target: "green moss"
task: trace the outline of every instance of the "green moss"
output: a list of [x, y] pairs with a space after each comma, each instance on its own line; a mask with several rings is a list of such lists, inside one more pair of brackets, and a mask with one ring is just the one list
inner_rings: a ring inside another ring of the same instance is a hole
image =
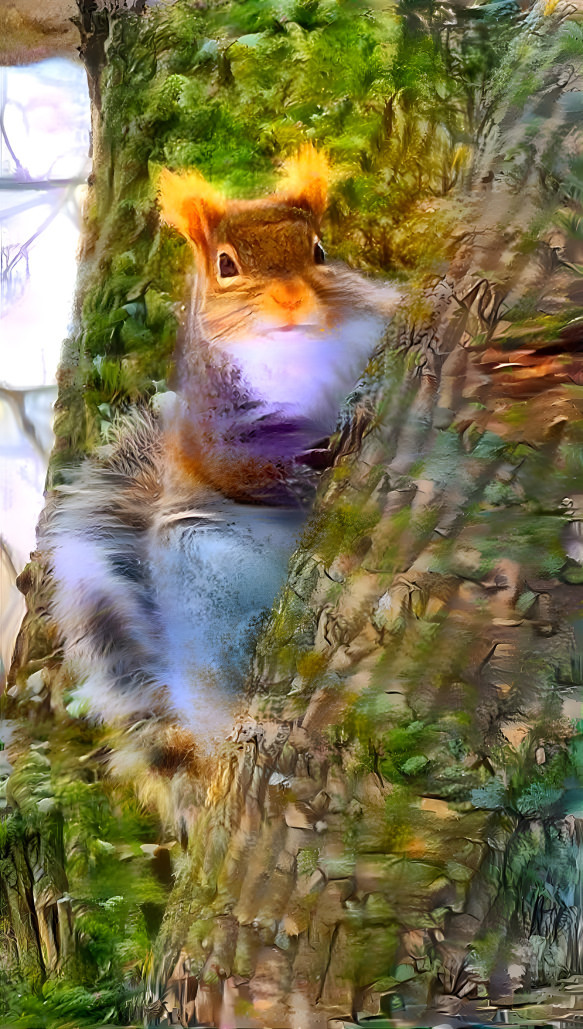
[[[103, 151], [87, 219], [88, 246], [82, 272], [81, 314], [70, 346], [67, 383], [56, 429], [60, 447], [50, 472], [96, 444], [117, 411], [146, 398], [169, 375], [178, 322], [177, 307], [187, 296], [191, 252], [177, 234], [159, 225], [154, 191], [161, 167], [195, 167], [231, 196], [262, 196], [275, 187], [279, 161], [308, 139], [329, 151], [334, 169], [324, 236], [329, 255], [375, 273], [409, 276], [417, 291], [440, 275], [460, 241], [450, 230], [464, 220], [465, 188], [483, 98], [489, 96], [492, 118], [529, 102], [563, 51], [579, 50], [578, 27], [561, 28], [547, 44], [510, 15], [493, 18], [489, 4], [468, 5], [458, 20], [440, 5], [419, 0], [371, 8], [351, 0], [234, 0], [206, 5], [181, 0], [149, 9], [148, 15], [113, 18], [103, 85]], [[347, 974], [366, 985], [374, 976], [396, 988], [412, 966], [394, 965], [400, 928], [438, 925], [445, 913], [439, 893], [456, 882], [462, 889], [479, 864], [484, 827], [492, 818], [493, 836], [515, 833], [504, 879], [496, 863], [483, 874], [498, 885], [506, 913], [516, 897], [527, 907], [546, 895], [549, 868], [565, 896], [576, 873], [574, 853], [549, 823], [567, 799], [582, 762], [559, 749], [540, 767], [533, 758], [531, 739], [514, 759], [507, 744], [482, 740], [475, 716], [476, 687], [465, 679], [467, 655], [484, 623], [479, 602], [464, 621], [426, 614], [422, 603], [404, 606], [370, 685], [327, 736], [354, 785], [370, 775], [387, 795], [378, 820], [362, 818], [357, 802], [346, 819], [347, 859], [352, 868], [359, 854], [379, 856], [386, 896], [374, 902], [391, 922], [380, 937], [367, 935], [366, 911], [346, 908], [356, 935]], [[5, 823], [1, 843], [20, 853], [34, 835], [63, 864], [81, 936], [69, 981], [28, 1000], [12, 998], [8, 1024], [58, 1026], [130, 1018], [126, 1001], [139, 984], [166, 895], [140, 845], [157, 840], [160, 827], [121, 787], [103, 783], [98, 762], [79, 759], [107, 744], [79, 721], [52, 739], [47, 761], [38, 750], [24, 756], [10, 782], [22, 809]], [[472, 575], [478, 582], [504, 556], [537, 575], [578, 582], [577, 570], [565, 565], [560, 536], [569, 512], [556, 507], [556, 498], [578, 495], [583, 461], [583, 428], [574, 422], [555, 456], [472, 425], [461, 440], [457, 428], [438, 432], [430, 455], [418, 459], [414, 472], [461, 496], [459, 522], [482, 557]], [[297, 698], [299, 712], [325, 673], [326, 660], [314, 651], [315, 617], [306, 604], [324, 562], [356, 553], [369, 533], [380, 543], [380, 570], [392, 575], [432, 541], [431, 572], [453, 575], [454, 542], [434, 540], [441, 513], [436, 504], [414, 516], [407, 506], [378, 525], [380, 507], [368, 499], [385, 471], [374, 467], [361, 494], [352, 488], [353, 458], [333, 469], [338, 502], [310, 524], [301, 543], [318, 554], [308, 575], [297, 568], [261, 643], [259, 657], [276, 660], [282, 697], [297, 673], [307, 681]], [[229, 833], [202, 812], [168, 912], [175, 932], [202, 968], [208, 939], [224, 906], [220, 875]], [[541, 698], [541, 739], [560, 712], [556, 684], [581, 682], [577, 661], [564, 670], [554, 652], [537, 651], [536, 640], [520, 672]], [[405, 358], [387, 347], [374, 372], [387, 387], [380, 417], [404, 422], [416, 387], [404, 387], [404, 373], [419, 373], [420, 350], [413, 345]], [[507, 350], [549, 342], [566, 326], [565, 317], [541, 314], [529, 293], [503, 315], [512, 324], [498, 345]], [[532, 122], [523, 143], [504, 155], [503, 169], [519, 193], [532, 164], [530, 148], [539, 123]], [[514, 247], [517, 260], [531, 256], [554, 207], [539, 210]], [[476, 943], [475, 965], [494, 967], [501, 937], [485, 935]], [[241, 927], [237, 962], [247, 975], [254, 971], [252, 931]], [[528, 440], [528, 404], [517, 400], [502, 417]], [[569, 158], [561, 201], [581, 196], [581, 168]], [[454, 817], [440, 825], [422, 797], [452, 805]], [[297, 857], [300, 874], [311, 875], [320, 857], [309, 847]], [[526, 617], [537, 595], [524, 588], [518, 612]], [[547, 820], [541, 841], [524, 826], [534, 819]], [[493, 478], [501, 463], [514, 466], [515, 480]], [[468, 347], [483, 348], [488, 334], [483, 325]], [[545, 157], [552, 182], [558, 173], [550, 145]], [[581, 227], [571, 216], [566, 231], [579, 240]], [[572, 386], [571, 399], [581, 404], [581, 387]], [[371, 970], [370, 951], [383, 955]], [[330, 585], [329, 603], [343, 587]]]
[[333, 508], [312, 522], [305, 531], [302, 541], [303, 545], [316, 551], [326, 562], [330, 562], [340, 554], [353, 551], [358, 546], [358, 540], [365, 536], [379, 521], [380, 511], [373, 503], [366, 506], [355, 502], [351, 503], [340, 499]]
[[[149, 10], [147, 19], [129, 15], [113, 20], [102, 84], [104, 152], [88, 214], [88, 227], [99, 239], [83, 270], [84, 306], [79, 332], [80, 350], [90, 358], [134, 365], [140, 370], [127, 382], [127, 368], [91, 378], [85, 397], [89, 428], [98, 422], [97, 407], [107, 401], [118, 407], [148, 394], [150, 380], [166, 380], [176, 332], [172, 302], [183, 299], [190, 253], [176, 235], [158, 226], [154, 184], [160, 167], [196, 167], [231, 195], [258, 196], [273, 188], [276, 162], [306, 138], [329, 150], [335, 170], [324, 234], [329, 254], [373, 270], [416, 269], [432, 275], [444, 260], [448, 213], [434, 207], [430, 215], [421, 210], [424, 198], [434, 197], [456, 178], [465, 131], [465, 90], [476, 87], [476, 67], [494, 68], [503, 56], [510, 25], [497, 25], [496, 38], [484, 34], [477, 19], [471, 26], [480, 42], [468, 48], [466, 35], [461, 34], [455, 76], [450, 75], [445, 38], [390, 9], [373, 11], [354, 0], [278, 4], [229, 2], [195, 9], [187, 0]], [[61, 422], [58, 434], [74, 449], [81, 445], [69, 425]]]

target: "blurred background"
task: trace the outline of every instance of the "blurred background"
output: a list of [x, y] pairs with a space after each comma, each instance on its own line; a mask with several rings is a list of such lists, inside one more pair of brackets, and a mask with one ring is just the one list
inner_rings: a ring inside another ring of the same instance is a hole
[[56, 395], [56, 372], [63, 340], [69, 329], [75, 288], [76, 259], [84, 185], [89, 169], [90, 110], [85, 71], [81, 64], [57, 57], [29, 66], [0, 68], [0, 239], [1, 257], [0, 322], [0, 682], [3, 686], [25, 603], [14, 582], [35, 546], [35, 528], [42, 506], [47, 463], [52, 441], [52, 408]]

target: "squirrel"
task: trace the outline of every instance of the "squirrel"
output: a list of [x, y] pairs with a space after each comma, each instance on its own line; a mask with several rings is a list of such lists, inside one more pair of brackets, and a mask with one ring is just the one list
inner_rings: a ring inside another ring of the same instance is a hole
[[54, 582], [53, 616], [63, 635], [66, 659], [78, 683], [76, 693], [90, 717], [128, 725], [145, 718], [170, 717], [206, 742], [228, 732], [243, 685], [258, 619], [271, 607], [285, 580], [287, 566], [312, 501], [328, 438], [337, 426], [338, 411], [382, 337], [400, 296], [390, 285], [379, 286], [342, 266], [328, 265], [320, 234], [330, 168], [324, 155], [308, 144], [286, 163], [277, 192], [261, 200], [229, 200], [196, 172], [163, 172], [158, 186], [162, 221], [185, 237], [194, 252], [196, 268], [191, 307], [176, 360], [176, 389], [156, 413], [143, 408], [121, 420], [109, 445], [85, 460], [59, 492], [40, 545], [48, 555]]

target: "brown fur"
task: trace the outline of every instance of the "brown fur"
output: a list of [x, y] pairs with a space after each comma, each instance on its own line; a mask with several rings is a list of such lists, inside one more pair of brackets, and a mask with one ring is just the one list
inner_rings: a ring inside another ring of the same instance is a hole
[[241, 502], [267, 500], [274, 487], [284, 479], [283, 469], [279, 469], [272, 463], [246, 453], [240, 444], [206, 434], [197, 426], [184, 419], [168, 439], [168, 458], [176, 472], [190, 481], [198, 481], [230, 499]]
[[[317, 476], [301, 453], [280, 446], [288, 430], [294, 447], [303, 437], [247, 393], [242, 370], [220, 350], [224, 342], [244, 347], [257, 322], [285, 329], [308, 323], [315, 331], [345, 322], [349, 349], [354, 348], [350, 317], [359, 311], [391, 314], [397, 296], [345, 269], [318, 265], [316, 248], [325, 204], [328, 169], [326, 159], [308, 146], [285, 166], [279, 192], [264, 200], [229, 201], [197, 173], [162, 173], [159, 202], [163, 219], [186, 237], [197, 255], [196, 298], [177, 358], [177, 402], [170, 417], [161, 418], [139, 409], [122, 421], [107, 445], [75, 472], [45, 531], [41, 545], [51, 552], [57, 581], [54, 610], [79, 682], [79, 695], [87, 701], [91, 713], [119, 726], [135, 725], [111, 758], [112, 770], [140, 781], [144, 799], [161, 805], [170, 820], [175, 813], [172, 789], [181, 776], [192, 783], [200, 771], [192, 732], [177, 728], [166, 683], [164, 609], [158, 599], [156, 576], [168, 555], [180, 555], [180, 523], [225, 509], [225, 500], [287, 508], [302, 511], [312, 499]], [[235, 263], [237, 274], [231, 277], [220, 274], [222, 252]], [[194, 578], [190, 594], [205, 599], [209, 588]], [[278, 333], [278, 353], [285, 356], [286, 333]], [[198, 708], [206, 697], [201, 679]], [[225, 519], [233, 524], [237, 517], [230, 508]], [[240, 553], [250, 554], [246, 535]], [[310, 382], [319, 382], [308, 363]], [[174, 549], [166, 543], [174, 531]]]

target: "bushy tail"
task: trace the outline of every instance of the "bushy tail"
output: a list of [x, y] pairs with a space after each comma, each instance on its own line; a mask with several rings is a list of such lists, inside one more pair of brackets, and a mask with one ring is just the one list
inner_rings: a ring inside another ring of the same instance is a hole
[[77, 696], [90, 715], [112, 722], [133, 720], [165, 712], [161, 654], [163, 650], [160, 620], [152, 595], [147, 541], [161, 485], [161, 428], [155, 416], [141, 410], [119, 424], [113, 443], [88, 460], [73, 474], [69, 485], [61, 486], [40, 541], [41, 549], [48, 553], [55, 584], [53, 614], [64, 639], [66, 656], [79, 683]]

